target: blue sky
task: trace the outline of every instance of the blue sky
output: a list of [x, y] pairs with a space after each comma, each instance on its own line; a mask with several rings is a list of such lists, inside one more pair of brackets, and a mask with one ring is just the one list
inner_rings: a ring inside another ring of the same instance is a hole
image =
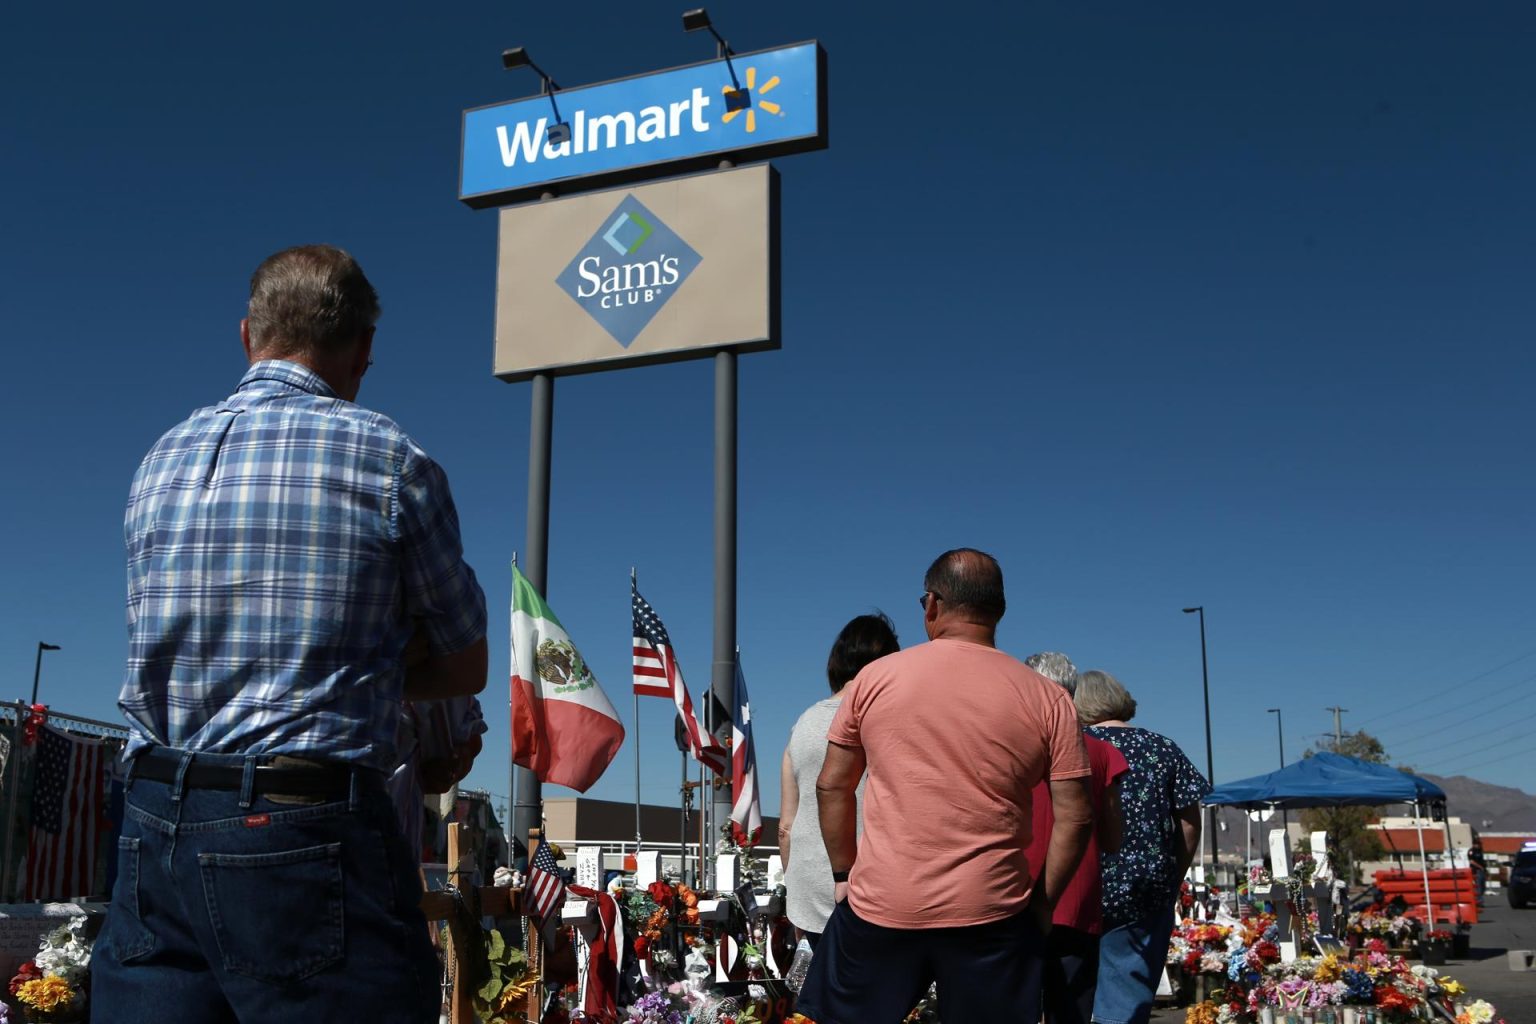
[[[713, 8], [738, 50], [819, 38], [830, 56], [832, 148], [783, 160], [784, 349], [741, 359], [740, 633], [769, 811], [777, 807], [777, 759], [797, 713], [823, 694], [826, 648], [845, 620], [879, 606], [916, 642], [921, 571], [944, 548], [978, 545], [1002, 560], [1011, 598], [999, 641], [1019, 656], [1050, 647], [1120, 676], [1141, 703], [1140, 723], [1173, 736], [1204, 766], [1198, 625], [1181, 607], [1206, 606], [1218, 782], [1273, 769], [1279, 705], [1289, 758], [1332, 727], [1331, 704], [1422, 770], [1535, 789], [1531, 387], [1536, 306], [1536, 73], [1527, 53], [1536, 16], [1522, 4], [1109, 5], [955, 4], [922, 21], [790, 2]], [[243, 369], [237, 331], [250, 270], [271, 250], [319, 240], [350, 248], [379, 287], [385, 310], [362, 402], [396, 417], [446, 466], [492, 611], [488, 746], [470, 781], [505, 795], [508, 560], [524, 544], [529, 390], [491, 377], [496, 216], [456, 201], [460, 110], [534, 92], [532, 73], [502, 71], [499, 50], [519, 43], [566, 86], [709, 58], [709, 41], [680, 31], [681, 5], [286, 4], [237, 9], [175, 3], [149, 9], [12, 6], [1, 16], [0, 331], [10, 368], [0, 385], [10, 476], [1, 504], [0, 693], [25, 698], [39, 639], [63, 646], [44, 662], [43, 698], [61, 710], [113, 720], [125, 651], [120, 507], [137, 460], [164, 428], [231, 391]], [[698, 362], [562, 380], [557, 385], [549, 599], [630, 725], [628, 570], [668, 625], [695, 691], [707, 683], [711, 655], [712, 367]], [[652, 698], [640, 711], [645, 799], [671, 803], [678, 779], [667, 705]], [[634, 754], [628, 743], [593, 795], [632, 799]]]

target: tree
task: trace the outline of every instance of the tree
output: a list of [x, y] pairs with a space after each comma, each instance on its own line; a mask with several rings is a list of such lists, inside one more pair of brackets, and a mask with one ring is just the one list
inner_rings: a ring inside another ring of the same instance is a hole
[[[1380, 859], [1384, 852], [1377, 831], [1367, 827], [1381, 818], [1380, 808], [1364, 806], [1330, 808], [1311, 808], [1301, 811], [1301, 823], [1308, 832], [1325, 831], [1334, 850], [1343, 863], [1337, 867], [1350, 882], [1359, 883], [1358, 863], [1365, 861]], [[1310, 757], [1322, 750], [1377, 764], [1389, 764], [1385, 749], [1379, 740], [1362, 730], [1321, 741], [1303, 753], [1303, 757]]]

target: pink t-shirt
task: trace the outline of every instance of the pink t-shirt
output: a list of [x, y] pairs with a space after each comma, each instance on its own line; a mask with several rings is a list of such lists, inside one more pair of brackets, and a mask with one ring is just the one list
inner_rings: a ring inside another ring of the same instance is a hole
[[1032, 871], [1025, 854], [1031, 831], [1031, 792], [1039, 781], [1087, 776], [1090, 770], [1074, 705], [1063, 689], [996, 648], [942, 638], [871, 662], [848, 686], [828, 734], [828, 742], [864, 750], [867, 766], [863, 811], [864, 829], [850, 877], [849, 903], [860, 918], [885, 927], [915, 929], [973, 925], [1006, 918], [1024, 909], [1032, 887]]
[[[1129, 769], [1126, 760], [1111, 743], [1085, 735], [1085, 742], [1092, 770], [1091, 789], [1095, 824], [1082, 859], [1058, 900], [1053, 916], [1053, 924], [1096, 935], [1102, 933], [1102, 890], [1097, 833], [1097, 825], [1105, 812], [1106, 791]], [[1033, 811], [1032, 842], [1027, 852], [1032, 869], [1038, 877], [1048, 850], [1049, 837], [1053, 826], [1053, 812], [1046, 784], [1042, 783], [1035, 791], [1036, 802]]]

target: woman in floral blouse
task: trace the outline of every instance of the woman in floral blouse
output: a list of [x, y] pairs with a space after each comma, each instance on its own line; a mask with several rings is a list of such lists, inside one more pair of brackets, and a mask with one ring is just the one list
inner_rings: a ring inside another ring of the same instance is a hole
[[1128, 724], [1136, 712], [1137, 703], [1114, 677], [1099, 671], [1083, 672], [1074, 698], [1087, 734], [1114, 745], [1130, 767], [1120, 782], [1124, 837], [1118, 852], [1101, 855], [1104, 933], [1101, 940], [1099, 974], [1093, 1014], [1096, 1024], [1144, 1024], [1148, 1021], [1169, 944], [1177, 889], [1199, 847], [1201, 828], [1200, 800], [1211, 787], [1172, 739]]

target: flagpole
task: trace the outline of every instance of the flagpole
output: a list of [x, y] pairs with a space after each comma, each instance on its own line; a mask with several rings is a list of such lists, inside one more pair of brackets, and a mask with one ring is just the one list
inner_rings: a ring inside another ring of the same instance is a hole
[[[636, 855], [640, 854], [642, 839], [641, 816], [641, 761], [639, 711], [640, 704], [638, 699], [639, 694], [631, 684], [634, 713], [635, 767], [635, 831]], [[635, 592], [637, 587], [637, 577], [636, 570], [632, 565], [631, 572], [632, 596]]]
[[[680, 876], [686, 883], [688, 879], [686, 868], [688, 857], [688, 810], [690, 803], [688, 787], [687, 751], [680, 751], [680, 773], [681, 783], [679, 792], [680, 796]], [[692, 884], [697, 885], [696, 875]]]
[[[509, 735], [508, 753], [509, 757], [509, 781], [507, 813], [504, 825], [508, 838], [508, 867], [514, 866], [516, 849], [514, 820], [517, 796], [517, 766], [514, 759], [515, 755]], [[510, 730], [515, 712], [513, 688], [510, 684], [510, 678], [516, 671], [515, 651], [512, 651], [512, 638], [509, 631], [509, 648], [510, 656], [508, 697], [509, 713], [508, 721]], [[518, 567], [518, 554], [515, 550], [512, 555], [511, 566], [513, 570], [514, 590], [510, 598], [510, 606], [515, 609], [515, 572]]]
[[713, 860], [708, 855], [706, 838], [709, 833], [712, 804], [712, 797], [705, 785], [707, 770], [701, 761], [699, 765], [700, 822], [699, 845], [699, 859], [700, 879], [706, 889], [712, 889], [714, 881]]

